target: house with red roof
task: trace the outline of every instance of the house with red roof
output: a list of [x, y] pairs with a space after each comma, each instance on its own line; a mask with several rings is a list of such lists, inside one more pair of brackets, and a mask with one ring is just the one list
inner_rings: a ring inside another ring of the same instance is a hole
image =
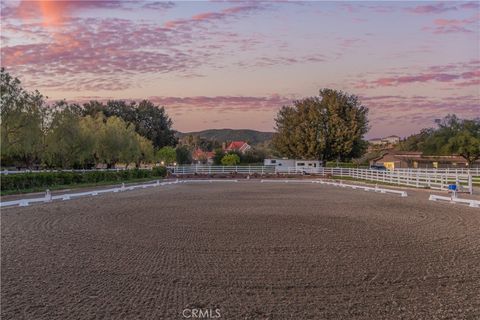
[[237, 151], [241, 153], [244, 153], [250, 150], [251, 150], [252, 147], [244, 141], [232, 141], [225, 149], [226, 152]]
[[194, 163], [205, 164], [211, 164], [213, 163], [213, 159], [215, 155], [215, 153], [214, 152], [204, 151], [199, 148], [196, 148], [192, 153], [192, 161], [193, 159]]

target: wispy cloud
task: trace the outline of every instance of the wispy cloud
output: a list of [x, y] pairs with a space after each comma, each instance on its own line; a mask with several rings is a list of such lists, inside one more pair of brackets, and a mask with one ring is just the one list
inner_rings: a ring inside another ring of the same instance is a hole
[[[193, 15], [190, 19], [173, 21], [173, 25], [180, 24], [181, 28], [171, 28], [168, 21], [164, 26], [155, 22], [138, 21], [116, 18], [82, 18], [69, 16], [72, 11], [90, 7], [103, 8], [125, 8], [130, 5], [140, 6], [147, 10], [168, 9], [175, 5], [169, 2], [117, 1], [68, 1], [52, 10], [48, 6], [48, 23], [61, 23], [61, 27], [46, 28], [44, 22], [32, 20], [29, 24], [24, 21], [21, 28], [15, 23], [9, 23], [12, 19], [25, 18], [25, 12], [32, 16], [45, 16], [43, 2], [32, 4], [22, 1], [19, 5], [10, 7], [8, 12], [2, 12], [6, 19], [2, 23], [2, 31], [8, 30], [10, 37], [16, 34], [22, 37], [37, 38], [30, 43], [11, 42], [9, 37], [2, 34], [2, 46], [1, 51], [2, 65], [17, 74], [29, 74], [28, 84], [46, 88], [69, 89], [75, 87], [81, 90], [93, 87], [85, 79], [91, 80], [99, 89], [120, 90], [125, 89], [129, 81], [133, 83], [132, 74], [149, 73], [162, 74], [173, 73], [182, 77], [189, 77], [201, 75], [197, 71], [201, 66], [220, 64], [218, 57], [230, 55], [234, 52], [249, 50], [260, 43], [252, 36], [241, 36], [235, 32], [223, 30], [220, 26], [205, 28], [196, 28], [197, 24], [207, 22], [222, 21], [230, 17], [237, 17], [264, 8], [264, 3], [246, 3], [224, 9], [218, 12], [207, 12]], [[117, 81], [110, 82], [113, 74], [117, 74]], [[56, 80], [60, 77], [68, 78], [64, 82]], [[102, 79], [109, 82], [102, 83]]]
[[115, 9], [122, 8], [133, 1], [112, 1], [108, 0], [96, 1], [83, 1], [77, 0], [63, 1], [41, 0], [32, 1], [28, 0], [21, 0], [18, 4], [6, 5], [2, 10], [1, 15], [3, 19], [20, 19], [25, 20], [36, 19], [40, 19], [44, 25], [53, 26], [63, 23], [70, 18], [73, 13], [79, 10], [92, 8], [99, 9]]
[[444, 19], [446, 18], [435, 19], [433, 22], [433, 26], [423, 28], [424, 31], [430, 31], [436, 34], [461, 33], [471, 33], [478, 32], [478, 26], [480, 14], [479, 14], [467, 19]]
[[416, 73], [402, 74], [386, 77], [382, 77], [372, 80], [366, 80], [364, 79], [356, 83], [355, 87], [365, 89], [403, 85], [432, 82], [449, 83], [455, 86], [466, 86], [475, 85], [480, 78], [480, 66], [475, 60], [467, 64], [463, 63], [438, 66], [432, 66]]
[[284, 105], [290, 104], [294, 99], [293, 97], [288, 97], [277, 94], [273, 94], [269, 96], [199, 96], [185, 97], [153, 96], [148, 98], [158, 104], [169, 108], [193, 110], [194, 109], [224, 111], [240, 111], [244, 112], [266, 110], [274, 110], [278, 109]]
[[433, 14], [443, 13], [448, 11], [457, 10], [457, 5], [449, 3], [441, 2], [438, 3], [428, 4], [407, 8], [406, 11], [417, 14], [430, 14], [435, 13]]
[[189, 18], [181, 19], [176, 19], [167, 21], [164, 25], [165, 27], [170, 29], [177, 28], [189, 28], [200, 23], [211, 22], [218, 20], [224, 20], [228, 18], [242, 15], [250, 13], [256, 11], [265, 9], [266, 5], [260, 2], [255, 2], [250, 4], [244, 4], [224, 9], [220, 11], [215, 11], [205, 12], [193, 15]]
[[[123, 77], [129, 77], [128, 72], [153, 72], [159, 73], [178, 72], [187, 72], [201, 63], [201, 59], [206, 57], [199, 50], [187, 53], [178, 45], [180, 38], [183, 44], [192, 41], [177, 33], [173, 34], [162, 28], [154, 25], [136, 23], [123, 19], [90, 19], [73, 19], [67, 27], [56, 33], [50, 41], [28, 44], [23, 44], [1, 47], [2, 65], [15, 70], [19, 73], [25, 73], [37, 78], [43, 75], [69, 76], [73, 79], [77, 79], [78, 75], [94, 74], [96, 79], [100, 79], [104, 76], [122, 72], [127, 72]], [[155, 45], [161, 44], [169, 49], [168, 51], [155, 49]]]
[[361, 96], [360, 99], [369, 109], [369, 117], [373, 127], [369, 134], [370, 137], [388, 134], [397, 134], [403, 136], [407, 136], [419, 131], [420, 129], [434, 126], [434, 120], [453, 113], [462, 118], [471, 118], [478, 117], [480, 108], [480, 96], [476, 95], [454, 95], [445, 98], [422, 96], [394, 95], [375, 96], [370, 95], [366, 96]]
[[311, 54], [307, 55], [302, 55], [298, 56], [294, 55], [288, 56], [280, 56], [282, 55], [274, 56], [269, 56], [259, 57], [250, 61], [241, 61], [237, 63], [238, 66], [243, 67], [266, 67], [282, 65], [283, 66], [300, 64], [325, 62], [328, 59], [322, 54]]

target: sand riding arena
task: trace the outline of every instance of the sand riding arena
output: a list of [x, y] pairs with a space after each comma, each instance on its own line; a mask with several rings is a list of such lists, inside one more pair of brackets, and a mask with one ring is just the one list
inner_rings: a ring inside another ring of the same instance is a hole
[[2, 319], [191, 319], [193, 310], [218, 319], [480, 319], [480, 209], [461, 205], [429, 201], [425, 191], [408, 190], [408, 196], [305, 183], [262, 183], [258, 180], [231, 182], [170, 184], [159, 188], [134, 189], [128, 192], [114, 192], [88, 197], [1, 209], [1, 266]]

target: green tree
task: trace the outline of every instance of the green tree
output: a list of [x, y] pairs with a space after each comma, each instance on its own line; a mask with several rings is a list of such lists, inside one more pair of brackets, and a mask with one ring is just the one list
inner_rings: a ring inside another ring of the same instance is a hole
[[480, 158], [480, 118], [470, 120], [466, 119], [463, 120], [454, 115], [449, 115], [437, 122], [437, 128], [430, 128], [422, 129], [420, 133], [411, 136], [401, 142], [397, 148], [402, 151], [420, 151], [427, 155], [449, 155], [456, 154], [462, 156], [467, 162], [470, 165]]
[[136, 133], [135, 136], [139, 148], [135, 160], [136, 167], [139, 168], [141, 163], [146, 163], [154, 161], [154, 150], [152, 142], [144, 137]]
[[170, 165], [174, 163], [176, 161], [177, 157], [175, 148], [168, 146], [166, 146], [157, 151], [156, 158], [159, 161], [166, 165]]
[[133, 125], [137, 133], [153, 142], [154, 148], [158, 149], [164, 146], [174, 146], [177, 142], [175, 132], [172, 128], [173, 123], [163, 107], [158, 106], [147, 100], [144, 100], [138, 103], [134, 102], [128, 103], [122, 100], [112, 100], [104, 104], [97, 101], [91, 101], [83, 105], [83, 114], [93, 116], [101, 112], [108, 118], [113, 116], [118, 117]]
[[3, 163], [16, 163], [30, 168], [35, 164], [39, 164], [43, 156], [47, 114], [44, 107], [45, 101], [44, 97], [37, 91], [29, 92], [23, 89], [19, 80], [9, 75], [4, 68], [1, 68], [0, 77], [0, 106], [1, 128], [1, 157]]
[[276, 133], [273, 139], [273, 144], [276, 150], [284, 156], [295, 158], [329, 160], [344, 160], [361, 156], [366, 148], [366, 144], [363, 140], [363, 136], [368, 130], [368, 109], [359, 102], [358, 97], [343, 92], [330, 89], [322, 89], [319, 96], [296, 101], [293, 106], [284, 106], [278, 113], [276, 119]]
[[480, 137], [479, 130], [475, 133], [467, 129], [463, 129], [454, 136], [449, 139], [445, 147], [450, 153], [454, 153], [458, 154], [464, 158], [467, 162], [469, 166], [473, 163], [480, 158]]
[[412, 135], [407, 138], [399, 143], [396, 147], [395, 149], [401, 151], [421, 151], [423, 150], [423, 146], [426, 140], [433, 134], [434, 130], [435, 129], [428, 128], [430, 129], [423, 129], [417, 134]]
[[240, 157], [236, 154], [232, 153], [230, 154], [226, 154], [221, 160], [222, 165], [235, 165], [240, 163]]
[[439, 122], [438, 121], [438, 126], [425, 140], [422, 147], [422, 151], [426, 154], [437, 155], [446, 155], [457, 154], [463, 157], [467, 162], [470, 165], [478, 159], [480, 158], [480, 118], [469, 120], [463, 120], [454, 115], [449, 115]]
[[136, 148], [135, 149], [136, 139], [132, 127], [129, 127], [128, 124], [121, 119], [115, 116], [107, 118], [104, 126], [101, 129], [99, 133], [98, 156], [101, 161], [107, 164], [107, 168], [114, 168], [116, 163], [122, 161], [128, 164], [134, 161], [136, 153], [135, 154]]
[[184, 146], [181, 146], [176, 148], [176, 160], [178, 164], [188, 164], [192, 163], [192, 156], [191, 152], [188, 148]]
[[91, 116], [85, 116], [81, 118], [79, 123], [82, 133], [85, 138], [89, 140], [89, 148], [91, 148], [91, 154], [89, 158], [85, 160], [85, 167], [89, 168], [95, 166], [101, 162], [100, 157], [100, 148], [103, 148], [100, 144], [101, 140], [100, 138], [104, 129], [105, 125], [104, 118], [101, 113], [93, 117]]
[[241, 162], [242, 163], [263, 163], [264, 159], [266, 158], [266, 154], [264, 150], [255, 148], [256, 149], [253, 149], [249, 150], [240, 156]]
[[166, 113], [165, 108], [158, 106], [147, 100], [142, 100], [137, 107], [137, 112], [135, 126], [138, 133], [152, 141], [155, 148], [160, 148], [166, 146], [175, 146], [177, 140], [175, 136], [175, 132], [172, 128], [173, 122]]
[[85, 164], [92, 159], [94, 153], [95, 141], [96, 137], [83, 127], [81, 123], [81, 118], [75, 109], [62, 102], [57, 105], [57, 109], [53, 114], [51, 123], [46, 138], [46, 152], [45, 161], [49, 166], [65, 168], [78, 167], [85, 167]]
[[225, 154], [225, 153], [222, 148], [216, 148], [214, 152], [213, 163], [216, 165], [220, 165], [222, 164], [221, 161]]

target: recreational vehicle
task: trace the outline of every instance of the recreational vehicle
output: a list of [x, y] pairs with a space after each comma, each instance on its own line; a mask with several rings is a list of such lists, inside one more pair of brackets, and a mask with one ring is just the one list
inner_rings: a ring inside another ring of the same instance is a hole
[[275, 166], [276, 172], [310, 172], [315, 171], [322, 166], [322, 162], [318, 160], [310, 160], [288, 159], [264, 159], [264, 166]]

